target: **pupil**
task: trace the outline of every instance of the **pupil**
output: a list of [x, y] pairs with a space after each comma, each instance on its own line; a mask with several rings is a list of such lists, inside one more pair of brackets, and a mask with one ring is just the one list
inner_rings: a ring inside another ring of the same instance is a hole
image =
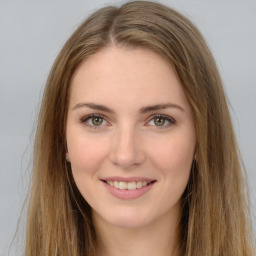
[[103, 119], [99, 117], [94, 117], [92, 120], [93, 124], [96, 125], [101, 125], [103, 121]]
[[155, 120], [155, 124], [158, 126], [160, 126], [164, 125], [165, 121], [164, 118], [156, 118]]

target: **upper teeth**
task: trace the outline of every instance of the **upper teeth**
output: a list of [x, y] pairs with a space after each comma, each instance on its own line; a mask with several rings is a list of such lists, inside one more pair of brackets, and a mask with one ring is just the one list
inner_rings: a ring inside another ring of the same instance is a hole
[[136, 182], [131, 182], [115, 181], [107, 181], [107, 185], [108, 183], [109, 185], [122, 190], [126, 189], [131, 190], [139, 189], [140, 188], [144, 186], [145, 186], [151, 182], [142, 181], [144, 182], [140, 181]]

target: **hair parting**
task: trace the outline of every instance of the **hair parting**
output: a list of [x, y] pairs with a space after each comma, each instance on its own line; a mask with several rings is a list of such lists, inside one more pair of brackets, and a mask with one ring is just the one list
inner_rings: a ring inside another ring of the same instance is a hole
[[254, 256], [254, 243], [251, 225], [248, 194], [244, 171], [234, 133], [223, 86], [215, 62], [205, 41], [195, 26], [186, 18], [175, 10], [158, 3], [147, 1], [131, 1], [119, 7], [109, 6], [95, 12], [81, 24], [68, 40], [55, 60], [47, 81], [44, 93], [35, 137], [32, 180], [28, 211], [25, 256], [32, 256], [79, 256], [83, 255], [90, 256], [96, 255], [97, 239], [93, 225], [90, 207], [80, 193], [73, 179], [70, 164], [66, 162], [66, 131], [67, 109], [69, 104], [70, 84], [72, 77], [78, 66], [92, 55], [104, 48], [114, 46], [128, 48], [145, 48], [156, 52], [168, 60], [175, 70], [181, 82], [186, 96], [192, 108], [197, 137], [196, 158], [191, 168], [191, 173], [188, 185], [182, 197], [182, 210], [180, 222], [180, 256]]

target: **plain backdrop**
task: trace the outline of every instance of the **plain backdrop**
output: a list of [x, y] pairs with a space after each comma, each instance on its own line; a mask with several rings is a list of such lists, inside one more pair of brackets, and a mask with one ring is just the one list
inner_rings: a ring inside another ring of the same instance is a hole
[[[6, 255], [17, 225], [27, 188], [27, 182], [31, 168], [31, 158], [35, 123], [40, 105], [40, 101], [49, 70], [58, 52], [65, 41], [84, 18], [88, 16], [94, 10], [107, 4], [118, 4], [120, 1], [89, 0], [63, 1], [4, 1], [0, 1], [0, 255]], [[190, 18], [199, 28], [205, 37], [214, 55], [219, 68], [230, 103], [230, 109], [241, 150], [248, 173], [251, 190], [253, 210], [254, 216], [256, 205], [256, 94], [256, 1], [242, 0], [223, 0], [219, 1], [203, 0], [178, 0], [174, 1], [162, 0], [162, 2], [177, 9]], [[14, 255], [20, 255], [17, 251]], [[256, 228], [254, 220], [254, 230]]]

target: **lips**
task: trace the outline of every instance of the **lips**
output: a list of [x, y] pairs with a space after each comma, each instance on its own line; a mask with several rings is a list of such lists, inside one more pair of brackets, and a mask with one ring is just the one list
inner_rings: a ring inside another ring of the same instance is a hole
[[128, 178], [120, 177], [110, 177], [108, 178], [102, 179], [103, 183], [109, 192], [114, 196], [120, 199], [135, 199], [143, 195], [150, 190], [156, 181], [151, 179], [139, 177], [132, 177]]

